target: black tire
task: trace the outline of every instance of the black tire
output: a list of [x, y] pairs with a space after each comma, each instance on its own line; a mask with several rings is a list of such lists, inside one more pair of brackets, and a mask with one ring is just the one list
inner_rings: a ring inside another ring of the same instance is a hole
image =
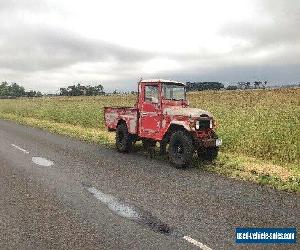
[[216, 159], [218, 155], [219, 147], [211, 147], [207, 148], [201, 148], [197, 150], [198, 158], [201, 160], [208, 161], [212, 161]]
[[175, 167], [180, 168], [188, 167], [192, 159], [194, 151], [193, 141], [191, 137], [187, 132], [183, 131], [176, 131], [171, 135], [168, 150], [170, 163], [171, 162]]
[[132, 135], [128, 132], [128, 129], [125, 123], [121, 123], [117, 126], [116, 133], [116, 146], [118, 151], [124, 153], [128, 152], [130, 151], [132, 147], [133, 139]]

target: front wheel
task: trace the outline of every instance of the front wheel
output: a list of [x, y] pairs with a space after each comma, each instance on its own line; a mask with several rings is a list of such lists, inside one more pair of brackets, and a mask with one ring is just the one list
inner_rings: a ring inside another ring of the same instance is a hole
[[128, 152], [131, 150], [133, 141], [132, 136], [128, 131], [127, 127], [125, 123], [121, 123], [117, 126], [116, 133], [116, 146], [118, 151], [123, 153]]
[[177, 131], [172, 134], [170, 138], [169, 147], [168, 149], [169, 153], [169, 159], [171, 163], [175, 165], [175, 167], [180, 168], [182, 168], [188, 166], [191, 162], [194, 151], [193, 141], [191, 137], [187, 132], [183, 131]]
[[212, 161], [216, 159], [218, 155], [219, 147], [212, 147], [206, 148], [202, 147], [204, 148], [200, 148], [197, 150], [198, 158], [202, 160], [208, 161]]

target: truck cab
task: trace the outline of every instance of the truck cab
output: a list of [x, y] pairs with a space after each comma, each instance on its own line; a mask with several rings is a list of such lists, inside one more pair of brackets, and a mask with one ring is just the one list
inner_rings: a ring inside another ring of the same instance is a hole
[[139, 127], [139, 134], [143, 137], [148, 138], [152, 138], [158, 140], [162, 140], [166, 130], [168, 121], [168, 117], [167, 108], [180, 107], [184, 108], [188, 106], [186, 99], [186, 95], [185, 86], [183, 83], [171, 81], [163, 80], [153, 80], [144, 80], [139, 83], [139, 95], [138, 99], [137, 106], [140, 112]]
[[118, 150], [122, 152], [128, 152], [130, 148], [135, 141], [142, 140], [146, 147], [154, 147], [158, 141], [160, 144], [160, 154], [168, 153], [170, 161], [177, 167], [188, 166], [196, 150], [200, 159], [207, 160], [211, 160], [216, 159], [221, 141], [218, 137], [215, 131], [215, 121], [211, 113], [207, 111], [190, 107], [186, 97], [186, 87], [184, 83], [168, 80], [155, 79], [141, 80], [138, 85], [138, 96], [135, 108], [105, 107], [105, 123], [109, 130], [116, 130], [116, 145]]

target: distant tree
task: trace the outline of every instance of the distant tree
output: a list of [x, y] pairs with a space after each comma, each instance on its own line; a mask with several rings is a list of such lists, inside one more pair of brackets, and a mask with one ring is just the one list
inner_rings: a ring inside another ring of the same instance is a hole
[[239, 89], [250, 89], [251, 88], [251, 84], [248, 80], [248, 82], [238, 82], [237, 85]]
[[100, 84], [94, 87], [94, 91], [95, 95], [103, 95], [104, 93], [104, 89], [102, 85]]
[[244, 82], [238, 82], [237, 84], [239, 89], [245, 89], [246, 83]]
[[60, 95], [63, 96], [92, 96], [101, 95], [105, 94], [103, 86], [100, 84], [96, 86], [87, 85], [87, 86], [82, 85], [78, 83], [77, 85], [73, 85], [69, 86], [66, 88], [60, 88]]
[[60, 95], [63, 96], [68, 96], [69, 93], [67, 89], [65, 88], [60, 88]]
[[25, 95], [25, 91], [24, 87], [22, 87], [16, 83], [12, 83], [9, 87], [10, 96], [19, 97], [20, 97]]
[[212, 90], [219, 90], [223, 88], [224, 88], [224, 84], [223, 84], [219, 82], [188, 82], [186, 83], [187, 87], [187, 90], [190, 91], [195, 91]]
[[36, 91], [31, 91], [33, 90], [26, 92], [27, 97], [36, 97]]
[[260, 81], [255, 81], [254, 84], [254, 88], [256, 89], [260, 88], [260, 87], [262, 84], [262, 82]]
[[89, 96], [93, 96], [96, 95], [94, 87], [93, 87], [89, 85], [87, 87], [86, 85], [85, 95]]
[[239, 88], [237, 86], [233, 85], [229, 85], [229, 87], [228, 85], [226, 89], [229, 90], [236, 90]]
[[0, 86], [0, 96], [9, 96], [9, 94], [8, 83], [6, 82], [2, 82]]
[[74, 85], [68, 86], [67, 91], [68, 91], [68, 95], [71, 96], [78, 96], [83, 95], [83, 92], [80, 84], [76, 84], [78, 85]]
[[16, 83], [13, 83], [9, 84], [6, 82], [2, 82], [0, 86], [0, 96], [5, 96], [18, 97], [25, 96], [25, 91], [24, 87], [21, 86]]
[[103, 87], [102, 85], [92, 86], [89, 85], [87, 86], [86, 87], [85, 95], [89, 96], [93, 96], [100, 95], [104, 94]]
[[251, 85], [251, 83], [250, 82], [246, 82], [245, 85], [245, 89], [250, 89]]
[[27, 92], [24, 94], [28, 97], [42, 97], [43, 96], [41, 92], [37, 91], [33, 91], [31, 90]]

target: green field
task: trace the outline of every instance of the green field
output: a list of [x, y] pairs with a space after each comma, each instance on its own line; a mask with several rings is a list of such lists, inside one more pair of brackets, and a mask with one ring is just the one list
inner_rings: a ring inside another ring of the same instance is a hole
[[[199, 166], [208, 170], [243, 179], [251, 180], [266, 184], [270, 184], [278, 188], [300, 191], [300, 88], [297, 89], [254, 90], [238, 91], [209, 91], [189, 93], [188, 97], [191, 106], [208, 110], [213, 113], [218, 123], [218, 134], [223, 140], [223, 145], [219, 159], [215, 165]], [[63, 97], [28, 99], [0, 100], [0, 118], [14, 120], [24, 124], [44, 128], [53, 132], [65, 134], [90, 141], [112, 145], [114, 138], [114, 134], [106, 132], [103, 122], [103, 107], [113, 105], [125, 106], [134, 105], [136, 96], [132, 95], [115, 95], [113, 96], [85, 97]]]

